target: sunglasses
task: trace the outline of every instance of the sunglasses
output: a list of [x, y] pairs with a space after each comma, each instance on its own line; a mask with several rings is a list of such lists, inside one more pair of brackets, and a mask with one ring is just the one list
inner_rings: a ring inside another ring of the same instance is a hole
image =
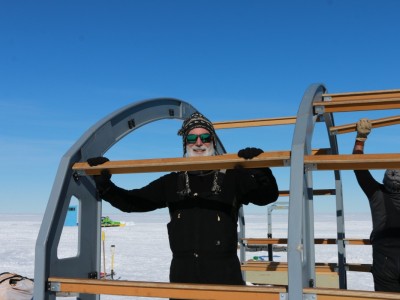
[[197, 140], [199, 137], [203, 144], [204, 143], [210, 143], [212, 139], [212, 138], [211, 134], [207, 133], [203, 133], [205, 134], [195, 135], [197, 134], [191, 134], [187, 135], [186, 140], [188, 144], [192, 144], [196, 143]]

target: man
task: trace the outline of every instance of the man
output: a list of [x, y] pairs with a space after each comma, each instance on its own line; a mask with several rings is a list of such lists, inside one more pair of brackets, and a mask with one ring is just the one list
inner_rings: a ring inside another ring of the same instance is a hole
[[[237, 253], [238, 240], [237, 229], [238, 210], [242, 204], [266, 205], [277, 200], [279, 193], [275, 178], [269, 168], [251, 169], [236, 168], [231, 170], [173, 172], [163, 176], [140, 189], [126, 190], [116, 186], [110, 181], [111, 176], [107, 170], [103, 170], [101, 174], [94, 178], [100, 197], [122, 211], [127, 212], [143, 212], [168, 207], [171, 219], [167, 226], [170, 245], [173, 256], [170, 268], [170, 281], [177, 283], [195, 283], [244, 285]], [[183, 122], [182, 128], [177, 133], [183, 137], [184, 156], [188, 157], [217, 155], [216, 150], [216, 134], [212, 123], [200, 113], [196, 112]], [[246, 159], [250, 159], [262, 153], [262, 149], [254, 148], [247, 148], [239, 151], [238, 155]], [[103, 157], [89, 159], [88, 163], [93, 166], [108, 161]]]
[[[373, 251], [373, 261], [372, 272], [376, 291], [383, 291], [400, 292], [400, 170], [389, 169], [384, 173], [383, 184], [378, 183], [372, 176], [368, 170], [355, 170], [355, 175], [360, 186], [368, 198], [371, 210], [373, 228], [371, 234], [370, 239]], [[357, 123], [357, 136], [353, 150], [353, 154], [363, 154], [365, 141], [372, 128], [371, 123], [369, 119], [360, 119]]]

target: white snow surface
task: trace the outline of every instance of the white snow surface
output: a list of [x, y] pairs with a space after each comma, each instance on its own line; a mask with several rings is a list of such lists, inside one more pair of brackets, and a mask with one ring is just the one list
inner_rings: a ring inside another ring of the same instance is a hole
[[[125, 280], [160, 282], [168, 282], [169, 268], [171, 257], [166, 226], [169, 220], [168, 213], [142, 213], [110, 215], [111, 219], [124, 222], [127, 226], [103, 228], [104, 234], [105, 265], [107, 273], [110, 272], [112, 258], [111, 251], [111, 245], [115, 246], [113, 267], [117, 278]], [[42, 215], [14, 214], [0, 214], [0, 243], [0, 272], [14, 272], [34, 279], [34, 270], [35, 246], [42, 220]], [[345, 215], [346, 238], [359, 238], [368, 239], [372, 227], [370, 215], [365, 213]], [[75, 256], [77, 252], [78, 226], [65, 226], [62, 235], [58, 251], [58, 257], [68, 257]], [[315, 215], [315, 238], [336, 238], [336, 217], [331, 214]], [[250, 214], [245, 216], [246, 224], [246, 237], [267, 237], [267, 216], [259, 214]], [[358, 246], [346, 245], [347, 263], [353, 263], [368, 264], [372, 263], [372, 255], [371, 246]], [[348, 272], [348, 289], [361, 290], [373, 290], [373, 282], [371, 273], [357, 272]], [[316, 245], [316, 262], [337, 262], [337, 245]], [[272, 217], [272, 231], [273, 237], [287, 238], [287, 213], [278, 213]], [[99, 298], [107, 300], [150, 299], [152, 298], [103, 295]], [[274, 261], [287, 261], [286, 252], [275, 252]], [[257, 255], [267, 255], [267, 252], [248, 252], [245, 259], [249, 259]], [[57, 297], [57, 299], [77, 299], [74, 297]], [[104, 271], [103, 257], [100, 265]]]

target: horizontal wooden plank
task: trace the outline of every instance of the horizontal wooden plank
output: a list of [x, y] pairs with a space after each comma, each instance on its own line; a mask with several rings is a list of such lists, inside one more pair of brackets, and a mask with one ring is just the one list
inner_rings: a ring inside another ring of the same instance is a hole
[[336, 93], [328, 93], [321, 95], [325, 98], [329, 98], [330, 101], [340, 101], [363, 100], [377, 100], [381, 99], [400, 98], [400, 89], [392, 89], [388, 90], [384, 90], [366, 91], [358, 92]]
[[260, 245], [279, 244], [287, 244], [287, 238], [243, 238], [242, 241], [247, 245]]
[[220, 129], [241, 128], [250, 127], [269, 126], [282, 125], [293, 124], [296, 122], [296, 118], [297, 117], [294, 116], [290, 117], [284, 117], [272, 118], [256, 119], [246, 120], [228, 121], [214, 122], [213, 124], [215, 129]]
[[340, 93], [334, 94], [323, 94], [324, 101], [317, 101], [313, 103], [313, 107], [323, 107], [323, 111], [327, 113], [338, 112], [363, 111], [370, 110], [379, 110], [396, 109], [400, 108], [400, 89], [395, 89], [393, 90], [367, 91], [365, 92]]
[[[288, 240], [285, 238], [243, 238], [242, 240], [246, 245], [253, 246], [259, 245], [280, 244], [287, 244]], [[370, 243], [369, 239], [348, 239], [348, 238], [343, 240], [346, 245], [370, 245]], [[337, 239], [321, 238], [317, 238], [313, 240], [315, 244], [337, 244]]]
[[[313, 190], [313, 195], [316, 196], [321, 196], [336, 195], [336, 190], [334, 189], [316, 189], [318, 190]], [[288, 190], [283, 190], [279, 192], [279, 196], [282, 197], [287, 197], [290, 195], [290, 191]]]
[[384, 154], [357, 154], [319, 155], [309, 155], [304, 157], [304, 162], [307, 166], [307, 163], [311, 169], [320, 170], [357, 170], [380, 169], [400, 169], [400, 153], [386, 153]]
[[[395, 125], [400, 124], [400, 116], [395, 116], [391, 117], [383, 118], [379, 119], [371, 120], [372, 128], [376, 128], [381, 127]], [[357, 123], [350, 123], [352, 124], [348, 124], [339, 126], [333, 126], [329, 128], [329, 131], [333, 134], [341, 134], [346, 133], [353, 132], [357, 130]]]
[[351, 245], [371, 245], [371, 244], [369, 239], [355, 239], [348, 238], [344, 239], [345, 243]]
[[[168, 158], [118, 161], [110, 161], [100, 165], [91, 167], [85, 162], [78, 162], [73, 165], [73, 170], [82, 171], [89, 175], [95, 175], [100, 174], [101, 170], [107, 169], [113, 174], [178, 171], [198, 170], [229, 169], [238, 166], [245, 168], [276, 167], [290, 166], [290, 151], [278, 151], [276, 152], [266, 152], [261, 154], [253, 159], [247, 160], [240, 158], [235, 154], [226, 154], [217, 156], [201, 157], [177, 158]], [[314, 150], [312, 155], [308, 155], [304, 157], [304, 163], [312, 169], [319, 170], [352, 170], [375, 169], [400, 168], [400, 153], [382, 154], [356, 154], [340, 155], [318, 154], [325, 153], [324, 150]]]
[[265, 152], [254, 158], [249, 160], [246, 160], [237, 156], [237, 154], [227, 154], [215, 156], [199, 157], [173, 158], [163, 158], [138, 160], [110, 161], [100, 165], [91, 167], [85, 162], [75, 163], [72, 169], [84, 171], [88, 175], [93, 175], [100, 174], [101, 170], [108, 169], [113, 174], [137, 173], [152, 172], [182, 171], [197, 170], [230, 169], [239, 166], [246, 168], [269, 167], [282, 167], [290, 158], [290, 151], [279, 151], [275, 152]]
[[317, 101], [313, 103], [313, 107], [323, 107], [323, 111], [327, 113], [340, 112], [364, 111], [375, 110], [379, 110], [400, 109], [400, 95], [399, 97], [386, 99], [361, 100], [334, 101]]
[[[263, 261], [254, 261], [250, 260], [241, 265], [241, 269], [244, 271], [282, 271], [287, 272], [288, 266], [287, 262]], [[328, 272], [338, 272], [338, 268], [337, 263], [315, 263], [315, 268], [317, 273]], [[371, 272], [371, 264], [353, 264], [349, 263], [345, 265], [348, 271], [363, 272]]]
[[225, 300], [256, 300], [265, 299], [280, 300], [279, 295], [286, 292], [286, 288], [282, 287], [243, 286], [236, 286], [189, 284], [159, 283], [155, 282], [122, 281], [120, 280], [106, 280], [90, 279], [70, 278], [50, 277], [49, 282], [55, 284], [60, 292], [95, 294], [121, 295], [128, 296], [153, 297], [183, 299], [202, 299]]
[[[287, 293], [286, 287], [250, 286], [235, 286], [188, 284], [181, 284], [131, 281], [108, 280], [71, 278], [51, 277], [48, 280], [51, 291], [69, 293], [102, 294], [131, 296], [185, 299], [232, 300], [263, 300], [267, 299], [272, 300], [277, 300], [282, 299], [281, 294]], [[331, 288], [303, 288], [303, 294], [317, 295], [317, 300], [386, 300], [399, 299], [399, 293], [347, 290], [343, 290]]]
[[328, 288], [304, 288], [302, 293], [308, 294], [312, 294], [317, 295], [316, 299], [319, 300], [387, 300], [400, 299], [398, 293], [381, 292], [367, 291], [349, 290]]

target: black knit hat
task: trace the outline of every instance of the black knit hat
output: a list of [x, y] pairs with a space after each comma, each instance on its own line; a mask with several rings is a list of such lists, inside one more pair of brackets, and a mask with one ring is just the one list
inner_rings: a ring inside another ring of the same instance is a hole
[[214, 147], [216, 147], [216, 135], [214, 127], [210, 120], [205, 117], [205, 116], [198, 112], [194, 112], [186, 119], [184, 121], [181, 128], [178, 132], [178, 136], [179, 135], [183, 137], [183, 152], [186, 153], [186, 138], [188, 134], [192, 129], [197, 128], [203, 128], [209, 131], [212, 136]]

